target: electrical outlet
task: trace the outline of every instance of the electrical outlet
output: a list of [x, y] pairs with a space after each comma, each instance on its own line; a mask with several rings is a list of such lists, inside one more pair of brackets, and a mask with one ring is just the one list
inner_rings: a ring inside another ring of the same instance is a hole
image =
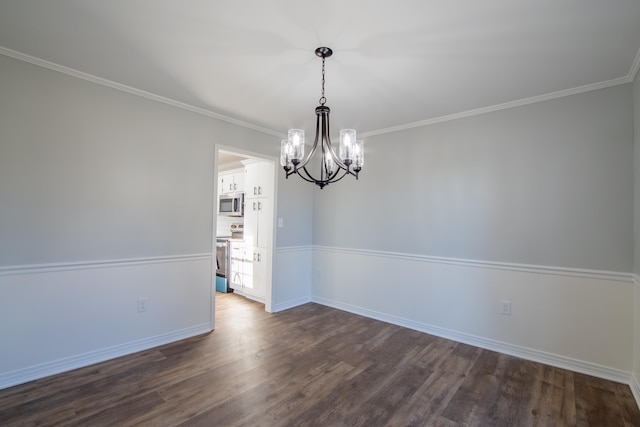
[[146, 312], [148, 309], [148, 297], [142, 297], [137, 299], [137, 312], [139, 313]]
[[277, 222], [278, 228], [283, 228], [283, 218], [281, 217], [279, 217]]
[[500, 314], [507, 315], [511, 315], [511, 310], [512, 306], [511, 305], [511, 301], [505, 300], [501, 300], [500, 303]]

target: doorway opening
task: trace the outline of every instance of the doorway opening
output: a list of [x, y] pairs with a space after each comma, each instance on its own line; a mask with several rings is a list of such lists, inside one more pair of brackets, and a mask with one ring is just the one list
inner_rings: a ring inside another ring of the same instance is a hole
[[271, 312], [272, 298], [272, 284], [275, 236], [276, 178], [275, 158], [230, 147], [215, 146], [215, 167], [216, 179], [214, 187], [214, 209], [213, 228], [216, 258], [214, 277], [212, 307], [212, 326], [215, 321], [215, 294], [233, 293], [263, 304], [266, 311]]

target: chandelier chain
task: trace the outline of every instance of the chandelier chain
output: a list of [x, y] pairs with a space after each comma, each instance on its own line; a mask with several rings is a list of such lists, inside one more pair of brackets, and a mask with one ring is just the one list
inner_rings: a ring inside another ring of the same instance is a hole
[[320, 105], [324, 106], [326, 102], [325, 91], [325, 59], [323, 56], [322, 61], [322, 75], [321, 86], [322, 88], [321, 93], [321, 97], [319, 101]]

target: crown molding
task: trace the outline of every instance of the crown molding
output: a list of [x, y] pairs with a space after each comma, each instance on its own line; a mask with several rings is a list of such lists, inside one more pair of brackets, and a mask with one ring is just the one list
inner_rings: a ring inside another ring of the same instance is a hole
[[[628, 83], [632, 82], [630, 75], [610, 80], [559, 91], [494, 105], [452, 114], [387, 128], [369, 132], [363, 133], [359, 136], [365, 137], [394, 132], [455, 120], [498, 111], [565, 97], [572, 95], [583, 93]], [[635, 68], [639, 66], [640, 59], [636, 56]]]
[[278, 137], [282, 137], [282, 133], [230, 117], [199, 107], [188, 104], [169, 98], [161, 96], [102, 78], [48, 61], [0, 46], [0, 54], [68, 75], [114, 89], [168, 105], [212, 118], [217, 119], [243, 127]]
[[[596, 83], [508, 102], [419, 121], [397, 126], [361, 133], [360, 136], [364, 138], [377, 135], [401, 131], [488, 113], [546, 101], [623, 84], [632, 82], [640, 69], [640, 49], [639, 49], [628, 74], [623, 77]], [[279, 132], [223, 115], [203, 108], [190, 105], [185, 103], [144, 91], [51, 62], [0, 46], [0, 54], [20, 60], [65, 74], [131, 94], [139, 96], [209, 117], [274, 136], [282, 138], [284, 134]]]

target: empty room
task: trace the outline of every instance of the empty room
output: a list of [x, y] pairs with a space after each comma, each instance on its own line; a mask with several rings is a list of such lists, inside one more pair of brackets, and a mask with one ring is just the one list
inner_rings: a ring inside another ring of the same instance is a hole
[[1, 0], [0, 5], [0, 425], [106, 425], [335, 426], [640, 425], [640, 1], [521, 1], [305, 1]]

